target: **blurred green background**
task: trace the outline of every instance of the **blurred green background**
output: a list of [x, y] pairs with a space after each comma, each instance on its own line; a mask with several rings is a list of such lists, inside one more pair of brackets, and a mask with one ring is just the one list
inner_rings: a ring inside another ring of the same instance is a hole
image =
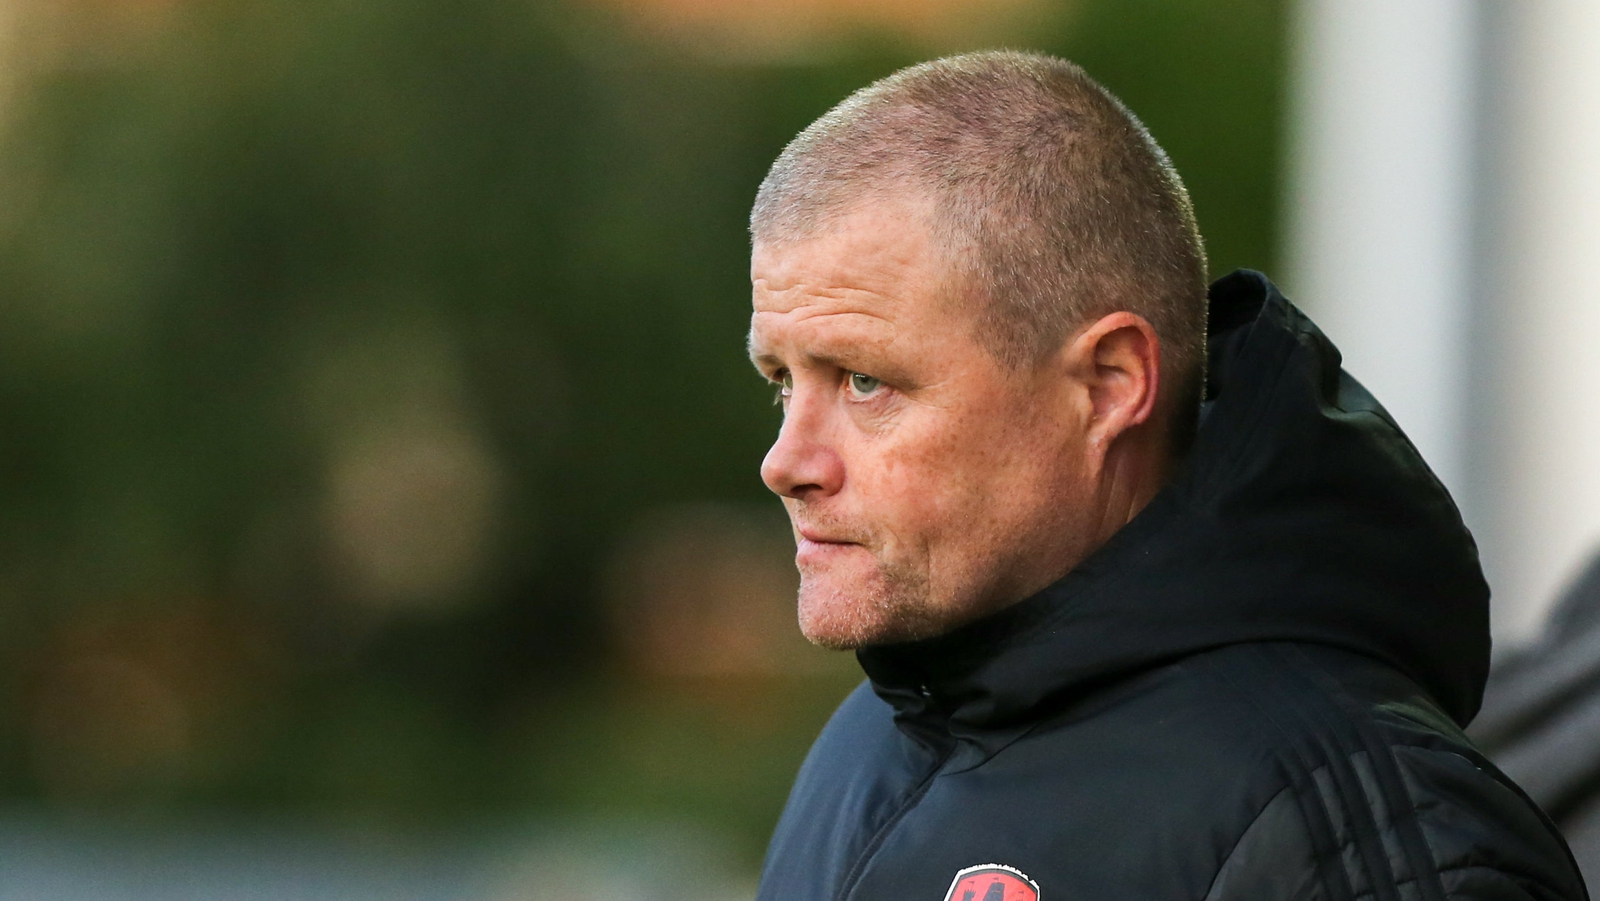
[[1286, 23], [1282, 0], [1121, 0], [776, 4], [662, 0], [563, 5], [535, 0], [40, 0], [13, 4], [0, 31], [0, 551], [0, 805], [180, 818], [212, 811], [374, 822], [415, 831], [502, 819], [651, 819], [705, 830], [752, 872], [807, 744], [858, 676], [853, 659], [808, 648], [793, 632], [791, 549], [780, 511], [756, 474], [779, 417], [746, 359], [748, 206], [766, 166], [791, 136], [853, 89], [913, 61], [955, 50], [1007, 44], [1074, 58], [1140, 113], [1189, 182], [1216, 273], [1275, 264]]

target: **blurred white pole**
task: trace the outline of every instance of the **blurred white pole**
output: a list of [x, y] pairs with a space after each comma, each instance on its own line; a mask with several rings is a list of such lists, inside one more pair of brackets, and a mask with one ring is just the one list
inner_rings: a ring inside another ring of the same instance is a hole
[[1343, 351], [1346, 369], [1371, 390], [1403, 428], [1444, 483], [1458, 491], [1464, 476], [1467, 343], [1470, 319], [1471, 200], [1474, 84], [1477, 50], [1475, 5], [1467, 0], [1299, 0], [1296, 7], [1290, 173], [1287, 214], [1289, 262], [1286, 289]]
[[1491, 180], [1499, 197], [1491, 230], [1493, 275], [1483, 341], [1492, 374], [1493, 427], [1485, 429], [1486, 457], [1484, 480], [1493, 509], [1481, 545], [1497, 598], [1498, 631], [1504, 638], [1524, 638], [1537, 629], [1553, 596], [1600, 541], [1600, 0], [1543, 0], [1537, 3], [1508, 4], [1494, 33], [1504, 71], [1490, 114], [1489, 134], [1497, 162]]

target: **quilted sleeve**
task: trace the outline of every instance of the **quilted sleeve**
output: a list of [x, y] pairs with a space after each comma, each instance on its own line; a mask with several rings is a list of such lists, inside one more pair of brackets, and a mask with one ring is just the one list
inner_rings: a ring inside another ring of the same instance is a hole
[[1259, 814], [1221, 865], [1205, 901], [1447, 901], [1585, 901], [1587, 894], [1562, 840], [1539, 812], [1489, 766], [1448, 750], [1400, 746], [1338, 759], [1282, 790]]

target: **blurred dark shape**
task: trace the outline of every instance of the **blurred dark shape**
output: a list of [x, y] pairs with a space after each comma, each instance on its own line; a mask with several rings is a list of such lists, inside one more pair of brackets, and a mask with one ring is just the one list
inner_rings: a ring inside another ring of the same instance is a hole
[[1481, 711], [1468, 731], [1486, 753], [1538, 803], [1562, 830], [1589, 884], [1600, 884], [1600, 557], [1598, 553], [1556, 604], [1541, 639], [1498, 662], [1492, 670]]
[[161, 676], [126, 656], [84, 657], [62, 661], [49, 673], [38, 697], [34, 729], [35, 771], [51, 797], [72, 799], [113, 797], [123, 789], [175, 781], [192, 752], [190, 712], [185, 702]]
[[209, 603], [170, 603], [126, 608], [89, 608], [66, 620], [40, 651], [31, 674], [29, 744], [32, 769], [44, 795], [54, 801], [99, 806], [112, 802], [166, 802], [182, 792], [184, 785], [221, 756], [239, 753], [252, 737], [249, 724], [232, 716], [240, 706], [262, 703], [276, 681], [271, 668], [272, 648], [260, 630]]
[[746, 677], [841, 668], [838, 657], [811, 647], [800, 635], [796, 621], [797, 573], [793, 562], [795, 544], [779, 505], [746, 506], [700, 503], [652, 511], [641, 517], [620, 540], [605, 571], [605, 599], [624, 665], [651, 677]]

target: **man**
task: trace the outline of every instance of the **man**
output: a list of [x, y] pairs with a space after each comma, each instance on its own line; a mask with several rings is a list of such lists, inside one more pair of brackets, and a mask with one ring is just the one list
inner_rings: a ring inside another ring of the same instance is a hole
[[870, 680], [845, 701], [806, 760], [769, 850], [759, 897], [768, 901], [1023, 901], [1081, 899], [1584, 899], [1584, 888], [1549, 821], [1461, 735], [1479, 702], [1488, 658], [1487, 593], [1473, 544], [1450, 499], [1385, 412], [1340, 367], [1336, 349], [1260, 275], [1237, 272], [1210, 287], [1189, 200], [1165, 156], [1130, 112], [1074, 65], [1042, 56], [989, 52], [918, 65], [860, 91], [812, 125], [783, 152], [761, 186], [753, 213], [751, 358], [780, 394], [786, 417], [761, 473], [788, 508], [798, 545], [800, 628], [816, 644], [855, 650]]

